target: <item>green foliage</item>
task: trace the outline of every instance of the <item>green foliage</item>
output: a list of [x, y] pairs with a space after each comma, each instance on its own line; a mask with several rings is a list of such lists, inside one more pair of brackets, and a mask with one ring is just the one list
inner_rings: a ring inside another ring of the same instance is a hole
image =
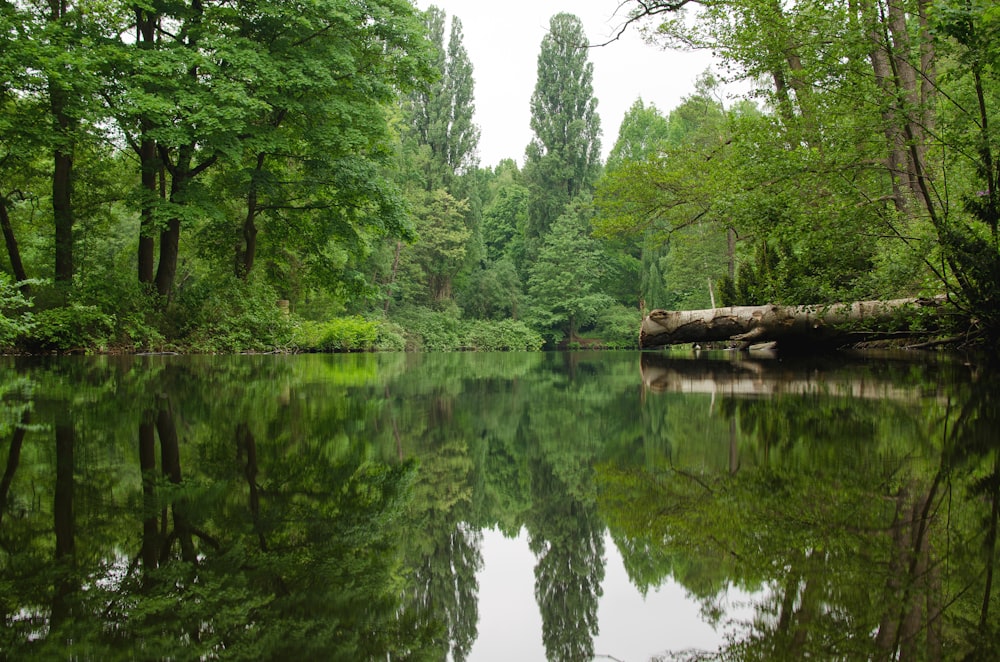
[[607, 306], [597, 317], [593, 328], [589, 333], [601, 339], [604, 347], [610, 349], [638, 349], [638, 335], [637, 330], [640, 326], [643, 317], [636, 308], [631, 308], [618, 304]]
[[653, 104], [646, 106], [641, 98], [636, 100], [626, 113], [619, 128], [618, 137], [609, 155], [605, 168], [606, 174], [610, 174], [626, 163], [644, 161], [654, 156], [668, 144], [668, 138], [671, 134], [671, 127], [667, 120]]
[[600, 172], [600, 118], [596, 111], [597, 100], [593, 95], [593, 65], [589, 60], [587, 35], [579, 18], [566, 12], [554, 15], [550, 20], [549, 29], [542, 41], [537, 61], [537, 79], [531, 99], [531, 125], [533, 137], [525, 152], [525, 180], [531, 193], [527, 236], [537, 249], [541, 241], [572, 199], [591, 190]]
[[538, 351], [544, 343], [542, 336], [527, 326], [523, 321], [506, 319], [498, 321], [486, 320], [477, 320], [471, 323], [465, 333], [464, 347], [471, 350], [482, 351]]
[[115, 327], [114, 317], [103, 312], [96, 306], [73, 302], [66, 306], [39, 310], [34, 317], [34, 326], [24, 338], [23, 343], [32, 350], [66, 352], [85, 352], [96, 348], [104, 348], [112, 337]]
[[454, 351], [463, 348], [464, 338], [463, 323], [455, 312], [441, 312], [422, 307], [408, 307], [401, 310], [394, 316], [394, 320], [406, 330], [406, 350]]
[[167, 348], [168, 342], [165, 333], [172, 333], [171, 325], [166, 322], [161, 299], [153, 292], [151, 287], [137, 283], [131, 275], [127, 276], [113, 268], [95, 270], [79, 288], [77, 295], [81, 302], [94, 306], [113, 321], [113, 329], [106, 339], [106, 350], [111, 351], [153, 351]]
[[494, 262], [507, 254], [516, 260], [523, 258], [523, 240], [528, 221], [529, 189], [517, 183], [510, 183], [501, 186], [483, 213], [483, 239], [486, 249], [486, 258]]
[[324, 322], [303, 321], [295, 327], [292, 336], [292, 342], [299, 350], [310, 351], [335, 352], [370, 351], [378, 346], [381, 323], [367, 320], [359, 316], [334, 319]]
[[406, 343], [405, 330], [399, 325], [394, 323], [382, 321], [378, 326], [374, 349], [378, 351], [389, 352], [398, 352], [406, 350]]
[[537, 261], [532, 265], [529, 286], [532, 304], [528, 319], [537, 328], [544, 329], [550, 339], [557, 340], [565, 337], [572, 342], [576, 340], [577, 331], [592, 323], [613, 300], [600, 287], [605, 269], [605, 262], [600, 245], [589, 234], [589, 222], [593, 212], [589, 199], [585, 197], [574, 202], [553, 226], [550, 233], [546, 235]]
[[270, 351], [287, 348], [292, 338], [292, 323], [289, 315], [278, 306], [279, 297], [273, 288], [261, 279], [242, 280], [232, 276], [203, 279], [186, 289], [170, 309], [176, 316], [177, 332], [183, 340], [199, 351], [210, 352]]
[[457, 311], [442, 312], [418, 307], [410, 307], [399, 312], [395, 319], [405, 330], [406, 350], [454, 351], [462, 350], [497, 351], [532, 351], [540, 349], [543, 342], [541, 336], [523, 322], [516, 320], [464, 320], [457, 315]]
[[468, 203], [455, 198], [444, 189], [438, 189], [432, 192], [415, 192], [414, 209], [418, 239], [412, 246], [404, 247], [401, 252], [399, 269], [405, 277], [401, 297], [404, 301], [425, 305], [448, 306], [452, 300], [454, 279], [464, 265], [471, 233], [465, 224], [465, 215], [469, 209]]
[[32, 300], [25, 295], [22, 286], [36, 284], [35, 282], [18, 284], [13, 282], [7, 274], [0, 272], [0, 348], [6, 348], [12, 346], [19, 337], [25, 337], [32, 333], [36, 323], [29, 309], [33, 304]]
[[467, 316], [479, 319], [495, 320], [516, 317], [519, 307], [524, 302], [523, 288], [512, 259], [505, 257], [470, 275], [468, 284], [462, 289], [457, 301]]
[[424, 14], [424, 21], [428, 37], [431, 43], [436, 79], [411, 94], [407, 104], [411, 137], [419, 145], [428, 147], [433, 157], [426, 160], [422, 186], [427, 190], [450, 188], [456, 177], [476, 166], [477, 161], [476, 150], [479, 138], [479, 128], [472, 122], [475, 110], [474, 97], [473, 67], [463, 43], [464, 37], [460, 17], [452, 16], [449, 37], [445, 41], [446, 13], [432, 4]]

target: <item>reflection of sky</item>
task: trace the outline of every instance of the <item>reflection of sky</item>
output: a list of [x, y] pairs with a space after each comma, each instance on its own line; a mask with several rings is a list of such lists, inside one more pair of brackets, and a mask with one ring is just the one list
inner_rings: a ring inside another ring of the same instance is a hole
[[[617, 549], [607, 534], [605, 540], [606, 567], [598, 613], [600, 631], [594, 642], [595, 660], [645, 661], [668, 650], [679, 651], [692, 648], [716, 650], [723, 641], [723, 632], [717, 632], [700, 618], [698, 602], [687, 597], [683, 587], [670, 580], [644, 597], [630, 582]], [[534, 572], [535, 558], [528, 546], [527, 535], [523, 530], [516, 539], [508, 539], [496, 530], [485, 530], [481, 547], [483, 567], [479, 574], [479, 614], [478, 637], [468, 658], [470, 662], [517, 661], [545, 661], [540, 613], [534, 597]], [[746, 601], [731, 590], [729, 604]]]

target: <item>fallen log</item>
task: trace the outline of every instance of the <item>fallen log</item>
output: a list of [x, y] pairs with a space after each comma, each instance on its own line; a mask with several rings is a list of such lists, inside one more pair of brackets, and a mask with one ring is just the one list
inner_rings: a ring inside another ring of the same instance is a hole
[[940, 307], [946, 300], [945, 296], [929, 298], [913, 298], [818, 305], [783, 306], [775, 305], [753, 306], [735, 306], [702, 310], [682, 311], [653, 310], [642, 321], [639, 342], [640, 348], [653, 348], [676, 344], [736, 341], [749, 344], [772, 341], [786, 344], [828, 346], [902, 334], [910, 336], [918, 335], [905, 329], [888, 328], [921, 308]]

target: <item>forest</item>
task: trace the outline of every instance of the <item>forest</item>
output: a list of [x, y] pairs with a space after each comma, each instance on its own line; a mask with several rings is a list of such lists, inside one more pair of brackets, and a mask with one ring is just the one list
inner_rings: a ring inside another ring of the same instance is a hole
[[[688, 310], [728, 305], [807, 304], [944, 296], [945, 308], [893, 322], [899, 330], [995, 347], [1000, 331], [1000, 146], [1000, 7], [990, 0], [817, 0], [625, 1], [619, 11], [622, 30], [642, 30], [650, 46], [712, 50], [722, 67], [702, 73], [693, 92], [671, 110], [635, 99], [605, 160], [591, 58], [591, 44], [579, 17], [557, 13], [538, 48], [529, 145], [488, 168], [478, 162], [474, 72], [459, 17], [433, 7], [421, 12], [409, 0], [144, 0], [1, 0], [0, 7], [0, 221], [5, 249], [0, 257], [0, 348], [22, 352], [513, 350], [585, 346], [635, 348], [641, 319], [651, 309]], [[733, 102], [721, 90], [734, 81], [747, 85], [751, 93]]]

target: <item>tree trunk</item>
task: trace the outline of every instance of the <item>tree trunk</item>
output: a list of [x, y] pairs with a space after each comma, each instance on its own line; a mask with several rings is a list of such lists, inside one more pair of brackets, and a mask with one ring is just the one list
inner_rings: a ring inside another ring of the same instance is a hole
[[138, 268], [138, 279], [140, 283], [147, 284], [154, 282], [154, 258], [155, 244], [154, 240], [155, 222], [153, 216], [154, 205], [158, 195], [157, 186], [157, 173], [159, 169], [159, 163], [156, 155], [157, 149], [156, 142], [144, 137], [139, 148], [140, 170], [142, 193], [144, 197], [141, 208], [140, 232], [137, 258]]
[[259, 213], [258, 192], [258, 180], [263, 170], [266, 154], [258, 153], [256, 161], [256, 167], [252, 174], [247, 194], [247, 208], [242, 230], [242, 243], [237, 249], [236, 255], [235, 272], [236, 277], [244, 280], [248, 278], [254, 264], [257, 245], [257, 236], [258, 230], [254, 221]]
[[900, 0], [889, 0], [887, 21], [892, 43], [891, 50], [891, 63], [898, 88], [899, 119], [906, 123], [909, 148], [906, 152], [908, 159], [908, 183], [914, 195], [919, 197], [922, 193], [919, 180], [921, 173], [926, 173], [926, 148], [921, 121], [925, 115], [920, 106], [921, 91], [918, 81], [919, 74], [911, 59], [910, 33], [906, 13]]
[[666, 353], [646, 352], [641, 355], [640, 369], [644, 393], [687, 393], [710, 394], [714, 397], [738, 399], [815, 394], [818, 377], [822, 381], [824, 393], [830, 396], [848, 398], [856, 401], [867, 400], [910, 402], [916, 399], [930, 397], [921, 386], [905, 386], [886, 380], [863, 378], [851, 368], [854, 359], [849, 353], [833, 358], [826, 366], [812, 358], [806, 362], [773, 360], [773, 354], [766, 352], [750, 352], [746, 355], [716, 360], [701, 358], [695, 361], [689, 356], [676, 356]]
[[[0, 228], [3, 234], [14, 277], [17, 281], [22, 282], [27, 280], [27, 275], [22, 262], [19, 249], [10, 220], [7, 206], [8, 202], [6, 197], [0, 196]], [[24, 283], [21, 287], [23, 294], [28, 295], [30, 290], [28, 285]]]
[[386, 296], [384, 304], [383, 314], [387, 317], [392, 297], [393, 289], [396, 279], [398, 270], [400, 255], [402, 247], [402, 242], [397, 240], [396, 244], [394, 257], [391, 270], [390, 278], [387, 284], [386, 292]]
[[77, 588], [73, 577], [75, 566], [74, 466], [75, 431], [71, 415], [65, 414], [59, 416], [55, 426], [56, 466], [55, 486], [53, 510], [55, 541], [54, 557], [59, 570], [55, 583], [52, 602], [51, 625], [52, 631], [56, 631], [68, 620], [71, 610], [69, 597]]
[[[908, 207], [909, 197], [901, 183], [908, 173], [908, 160], [904, 135], [898, 123], [898, 111], [892, 101], [882, 110], [883, 128], [888, 150], [886, 165], [892, 185], [894, 205], [897, 211], [904, 212]], [[876, 84], [883, 93], [885, 99], [892, 100], [896, 97], [893, 71], [889, 59], [890, 50], [885, 30], [877, 14], [877, 8], [867, 3], [862, 11], [863, 20], [869, 25], [869, 36], [872, 46], [869, 56]]]
[[161, 233], [160, 244], [159, 262], [155, 280], [158, 293], [162, 296], [166, 296], [171, 292], [175, 280], [179, 251], [180, 219], [174, 217], [169, 220], [166, 229]]
[[930, 299], [904, 299], [820, 305], [785, 306], [772, 305], [758, 306], [738, 306], [692, 311], [676, 311], [654, 310], [642, 321], [639, 344], [641, 348], [660, 347], [673, 344], [714, 342], [731, 340], [749, 342], [782, 341], [800, 344], [815, 343], [826, 344], [859, 340], [872, 335], [852, 330], [861, 323], [879, 322], [884, 324], [894, 319], [903, 311], [909, 311], [928, 306], [939, 306], [945, 301], [944, 296]]
[[241, 459], [246, 453], [246, 464], [244, 470], [244, 475], [246, 479], [249, 492], [249, 508], [251, 517], [261, 551], [266, 553], [268, 549], [261, 513], [261, 489], [256, 477], [259, 471], [256, 441], [247, 423], [238, 423], [236, 430], [236, 443], [238, 451], [238, 455]]
[[[138, 151], [143, 199], [141, 210], [140, 232], [137, 259], [139, 283], [150, 284], [154, 282], [154, 258], [155, 244], [154, 240], [155, 222], [153, 216], [154, 205], [158, 198], [157, 174], [162, 168], [157, 156], [157, 142], [148, 136], [153, 124], [148, 118], [142, 118], [140, 124], [142, 133]], [[156, 26], [159, 20], [159, 15], [136, 6], [136, 27], [138, 48], [149, 51], [155, 47]]]
[[[77, 124], [67, 111], [70, 100], [70, 93], [54, 75], [50, 73], [48, 82], [49, 108], [54, 125], [55, 145], [53, 149], [52, 203], [54, 224], [55, 254], [55, 282], [60, 283], [71, 283], [74, 271], [73, 238], [74, 213], [72, 205], [73, 153], [73, 132]], [[54, 24], [60, 23], [66, 16], [68, 9], [66, 2], [56, 0], [49, 0], [50, 14], [49, 21]]]

